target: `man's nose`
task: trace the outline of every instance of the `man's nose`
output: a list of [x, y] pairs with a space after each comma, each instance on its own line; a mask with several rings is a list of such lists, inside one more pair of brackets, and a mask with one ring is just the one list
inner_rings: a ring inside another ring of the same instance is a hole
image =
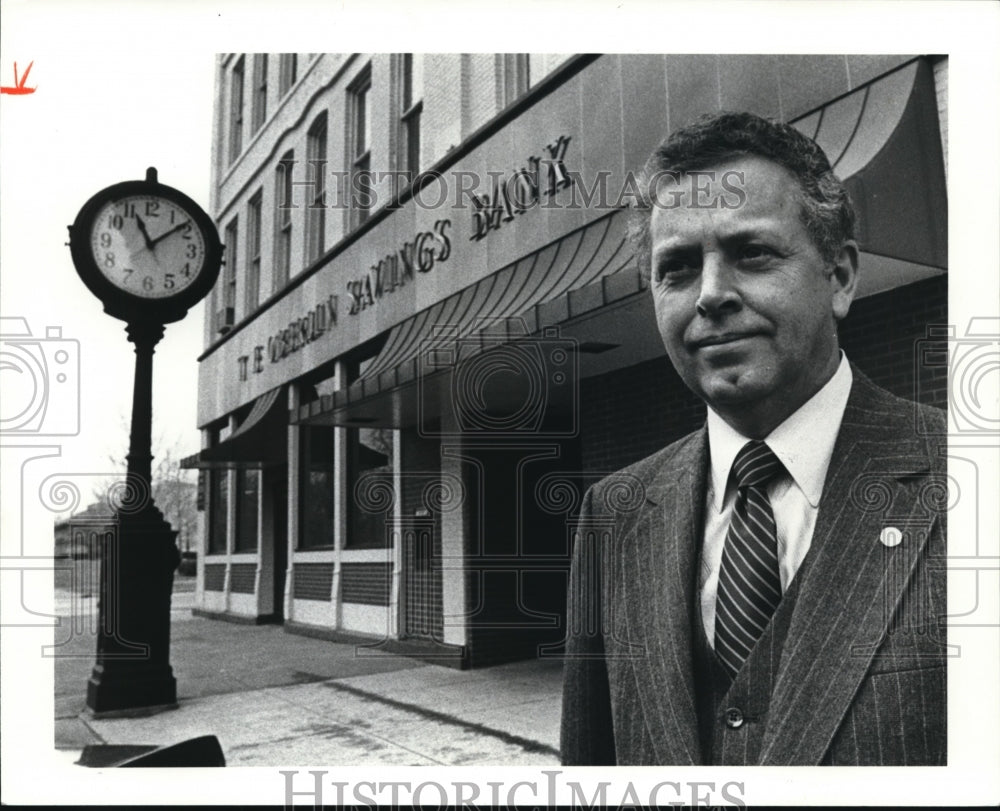
[[705, 256], [700, 276], [701, 285], [696, 305], [698, 315], [705, 317], [716, 317], [725, 313], [738, 311], [742, 305], [733, 270], [723, 258], [713, 253]]

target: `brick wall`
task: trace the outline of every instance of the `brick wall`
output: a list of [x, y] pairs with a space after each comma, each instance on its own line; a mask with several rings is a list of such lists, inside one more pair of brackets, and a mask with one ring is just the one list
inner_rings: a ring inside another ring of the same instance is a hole
[[[612, 471], [643, 458], [700, 426], [704, 420], [704, 406], [682, 383], [666, 356], [581, 382], [582, 411], [581, 418], [582, 458], [584, 471]], [[946, 369], [921, 362], [928, 326], [947, 324], [947, 274], [856, 301], [840, 329], [841, 344], [849, 359], [876, 383], [899, 396], [944, 408], [947, 397]]]
[[665, 356], [597, 377], [585, 379], [581, 383], [582, 410], [581, 414], [582, 470], [611, 472], [646, 456], [695, 429], [704, 422], [704, 406], [683, 383], [670, 362]]
[[496, 98], [496, 60], [494, 54], [462, 54], [462, 71], [463, 89], [462, 98], [463, 112], [462, 117], [463, 121], [462, 132], [463, 138], [469, 135], [493, 117], [497, 113]]
[[933, 71], [939, 123], [941, 134], [941, 138], [945, 167], [945, 177], [947, 181], [948, 141], [948, 57], [941, 57], [933, 63]]
[[450, 148], [459, 144], [462, 140], [461, 123], [461, 58], [459, 54], [425, 54], [424, 69], [424, 105], [421, 123], [421, 166], [430, 166], [444, 156]]
[[942, 348], [940, 343], [926, 342], [928, 326], [947, 324], [947, 278], [945, 274], [857, 301], [852, 306], [851, 311], [840, 327], [841, 345], [848, 357], [872, 380], [898, 396], [943, 408], [947, 401], [947, 374], [945, 367], [928, 367], [922, 352], [929, 346]]

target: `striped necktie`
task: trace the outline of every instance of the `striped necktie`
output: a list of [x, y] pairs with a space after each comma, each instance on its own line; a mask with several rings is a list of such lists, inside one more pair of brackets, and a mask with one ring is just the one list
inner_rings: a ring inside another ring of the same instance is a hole
[[715, 628], [715, 651], [731, 677], [735, 676], [762, 634], [781, 599], [781, 589], [778, 562], [775, 518], [765, 490], [767, 483], [785, 468], [764, 441], [750, 441], [742, 448], [733, 463], [732, 474], [736, 481], [737, 495], [725, 544], [719, 576]]

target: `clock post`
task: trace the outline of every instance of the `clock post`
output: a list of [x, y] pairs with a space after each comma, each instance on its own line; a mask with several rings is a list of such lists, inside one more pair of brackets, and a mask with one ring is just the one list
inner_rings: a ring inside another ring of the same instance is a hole
[[174, 571], [180, 559], [175, 542], [176, 534], [152, 499], [151, 462], [152, 371], [154, 348], [165, 332], [163, 324], [130, 322], [125, 331], [135, 350], [135, 369], [129, 450], [127, 457], [126, 487], [115, 517], [117, 530], [102, 553], [100, 572], [99, 624], [96, 663], [87, 685], [87, 706], [94, 714], [151, 707], [168, 707], [176, 704], [176, 681], [169, 662], [170, 610]]
[[223, 250], [211, 218], [188, 196], [159, 182], [155, 168], [149, 168], [144, 181], [125, 181], [98, 192], [84, 205], [70, 229], [70, 251], [80, 279], [103, 301], [105, 312], [126, 322], [127, 339], [134, 345], [135, 363], [131, 424], [124, 494], [116, 506], [113, 532], [101, 554], [100, 570], [99, 624], [95, 665], [87, 685], [87, 706], [94, 714], [129, 713], [176, 705], [176, 681], [169, 661], [170, 615], [173, 575], [180, 558], [175, 542], [177, 535], [155, 504], [152, 493], [152, 376], [154, 348], [163, 336], [166, 324], [183, 319], [189, 307], [205, 296], [217, 279]]

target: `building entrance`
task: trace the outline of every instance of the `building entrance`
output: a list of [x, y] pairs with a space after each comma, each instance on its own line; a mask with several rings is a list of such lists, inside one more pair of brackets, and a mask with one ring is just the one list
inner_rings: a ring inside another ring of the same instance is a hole
[[441, 499], [437, 497], [441, 486], [440, 473], [440, 443], [435, 437], [408, 436], [404, 444], [404, 471], [402, 475], [403, 511], [400, 539], [402, 558], [401, 600], [402, 604], [402, 635], [409, 638], [438, 641], [443, 641], [441, 520], [440, 515]]

